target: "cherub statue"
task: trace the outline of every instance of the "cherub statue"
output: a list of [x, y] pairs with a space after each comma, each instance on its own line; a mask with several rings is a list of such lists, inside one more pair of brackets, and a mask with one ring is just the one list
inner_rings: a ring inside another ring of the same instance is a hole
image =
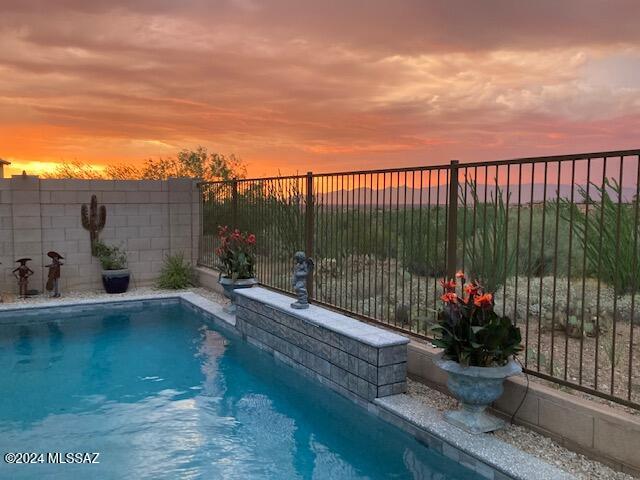
[[291, 308], [301, 309], [305, 309], [309, 307], [307, 285], [307, 277], [313, 270], [314, 264], [311, 258], [308, 258], [304, 252], [300, 251], [295, 253], [294, 257], [295, 263], [292, 280], [292, 285], [298, 298], [297, 301], [291, 304]]
[[46, 254], [53, 260], [51, 264], [46, 266], [49, 270], [47, 283], [46, 288], [47, 291], [53, 291], [52, 297], [55, 298], [60, 297], [59, 288], [59, 280], [61, 271], [60, 267], [64, 264], [60, 260], [65, 259], [61, 255], [54, 251], [50, 251]]
[[35, 273], [26, 265], [26, 262], [31, 261], [31, 258], [22, 258], [15, 261], [21, 264], [12, 272], [18, 281], [19, 291], [19, 295], [24, 298], [28, 297], [27, 296], [28, 288], [28, 277]]

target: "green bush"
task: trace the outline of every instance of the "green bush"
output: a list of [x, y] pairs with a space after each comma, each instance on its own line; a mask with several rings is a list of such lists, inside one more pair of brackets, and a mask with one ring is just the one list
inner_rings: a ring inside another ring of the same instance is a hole
[[466, 238], [467, 269], [471, 279], [480, 281], [487, 291], [494, 292], [503, 284], [505, 279], [515, 274], [515, 250], [509, 247], [506, 203], [501, 189], [496, 186], [496, 193], [491, 195], [490, 203], [480, 203], [476, 181], [468, 181], [467, 185], [478, 211], [478, 218], [475, 231]]
[[[580, 210], [574, 204], [569, 207], [573, 209], [573, 227], [579, 244], [584, 247], [590, 273], [613, 287], [618, 295], [637, 291], [640, 286], [640, 276], [638, 261], [640, 254], [640, 225], [637, 221], [638, 197], [629, 203], [618, 203], [618, 198], [621, 194], [621, 186], [613, 179], [604, 178], [604, 187], [591, 183], [592, 188], [600, 198], [596, 201], [591, 194], [587, 195], [585, 188], [579, 186], [579, 192], [588, 204], [588, 214]], [[613, 192], [614, 200], [610, 196], [609, 191]]]
[[109, 246], [100, 241], [97, 241], [94, 246], [96, 256], [100, 262], [103, 270], [116, 270], [125, 269], [127, 266], [127, 259], [126, 252], [119, 247], [115, 246]]
[[[532, 206], [523, 206], [520, 211], [520, 218], [519, 241], [517, 252], [518, 260], [518, 271], [522, 274], [534, 277], [541, 277], [553, 275], [554, 271], [560, 276], [580, 277], [582, 273], [582, 263], [583, 258], [582, 245], [571, 232], [570, 225], [570, 201], [561, 198], [559, 202], [555, 200], [551, 200]], [[510, 237], [510, 241], [514, 241], [517, 219], [517, 209], [511, 209], [509, 223], [511, 232], [513, 226], [513, 233]]]
[[195, 285], [195, 274], [191, 263], [185, 260], [183, 254], [167, 255], [157, 283], [158, 288], [173, 289], [184, 289]]
[[423, 211], [417, 213], [413, 222], [413, 229], [408, 225], [403, 229], [401, 238], [404, 246], [406, 243], [406, 252], [404, 252], [406, 267], [409, 272], [416, 275], [434, 277], [441, 277], [445, 275], [446, 269], [446, 234], [447, 230], [446, 221], [446, 208], [437, 206], [426, 206]]

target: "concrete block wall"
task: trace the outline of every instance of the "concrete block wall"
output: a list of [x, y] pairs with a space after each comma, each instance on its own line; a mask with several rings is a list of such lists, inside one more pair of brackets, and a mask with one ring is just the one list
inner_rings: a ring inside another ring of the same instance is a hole
[[0, 180], [0, 292], [14, 293], [18, 290], [11, 272], [16, 265], [15, 260], [24, 256], [32, 258], [31, 267], [35, 272], [30, 281], [30, 287], [43, 291], [48, 271], [45, 266], [51, 262], [46, 253], [53, 249], [65, 257], [60, 287], [64, 290], [82, 290], [100, 288], [101, 283], [99, 262], [91, 254], [89, 232], [82, 227], [80, 213], [82, 204], [89, 204], [92, 194], [96, 195], [99, 204], [107, 208], [106, 224], [99, 237], [104, 243], [120, 246], [126, 251], [134, 285], [149, 285], [157, 278], [166, 255], [182, 252], [194, 264], [197, 258], [199, 210], [198, 194], [195, 180], [183, 178], [159, 180], [74, 180], [42, 179], [35, 176], [19, 176]]

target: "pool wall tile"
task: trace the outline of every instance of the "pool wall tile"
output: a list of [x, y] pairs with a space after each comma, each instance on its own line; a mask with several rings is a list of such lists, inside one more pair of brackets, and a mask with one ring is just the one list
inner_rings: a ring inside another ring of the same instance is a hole
[[[387, 337], [387, 332], [342, 315], [334, 314], [332, 318], [340, 325], [340, 329], [332, 329], [323, 324], [310, 321], [308, 312], [303, 315], [287, 306], [291, 301], [289, 297], [271, 292], [267, 292], [271, 304], [266, 304], [255, 296], [255, 288], [253, 296], [239, 295], [236, 313], [236, 327], [248, 341], [254, 340], [270, 349], [290, 365], [298, 365], [311, 372], [324, 378], [323, 382], [369, 401], [375, 398], [400, 393], [406, 391], [407, 344], [398, 342], [398, 335]], [[364, 333], [363, 338], [358, 337], [361, 326]], [[278, 294], [286, 300], [276, 299]]]

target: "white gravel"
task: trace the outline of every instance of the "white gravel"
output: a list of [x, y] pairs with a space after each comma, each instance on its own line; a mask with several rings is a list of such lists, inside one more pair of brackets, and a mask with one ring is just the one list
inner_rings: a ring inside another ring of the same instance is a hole
[[107, 294], [102, 290], [76, 291], [65, 292], [60, 298], [52, 298], [47, 294], [42, 294], [24, 299], [14, 296], [5, 294], [2, 298], [3, 302], [0, 305], [21, 304], [54, 304], [61, 301], [67, 301], [77, 299], [116, 299], [130, 296], [134, 296], [153, 293], [173, 293], [179, 291], [190, 291], [198, 294], [206, 298], [219, 303], [226, 303], [227, 301], [222, 295], [204, 288], [196, 287], [180, 290], [159, 289], [155, 287], [143, 287], [131, 288], [126, 292], [122, 294]]
[[[625, 473], [618, 472], [603, 464], [561, 446], [549, 438], [531, 430], [519, 425], [510, 425], [505, 429], [493, 433], [496, 437], [573, 475], [578, 479], [593, 480], [631, 480], [635, 478]], [[457, 401], [449, 396], [424, 384], [408, 378], [408, 395], [415, 397], [425, 404], [441, 411], [457, 407]]]

